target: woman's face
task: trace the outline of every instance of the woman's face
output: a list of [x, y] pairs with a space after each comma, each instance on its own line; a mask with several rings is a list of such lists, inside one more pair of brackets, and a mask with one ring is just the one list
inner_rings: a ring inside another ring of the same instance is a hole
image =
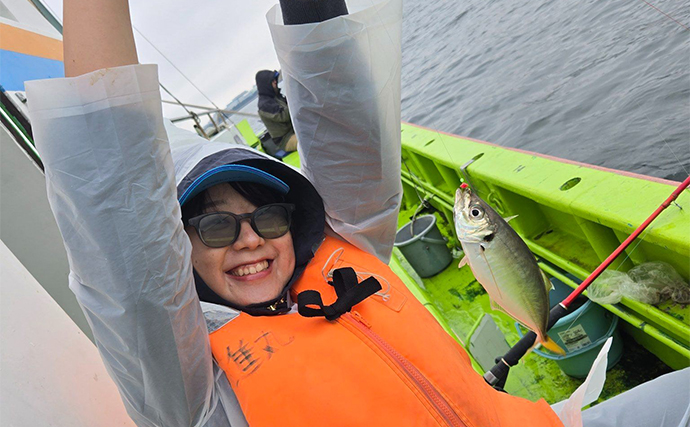
[[[295, 261], [291, 232], [277, 239], [263, 239], [251, 227], [249, 221], [242, 221], [239, 237], [232, 245], [221, 248], [212, 248], [204, 245], [193, 227], [187, 225], [186, 230], [192, 243], [192, 257], [193, 265], [199, 275], [216, 294], [233, 303], [242, 306], [266, 301], [276, 298], [293, 274]], [[237, 214], [251, 213], [257, 208], [238, 193], [228, 184], [219, 184], [206, 190], [209, 198], [212, 202], [204, 212], [225, 211]]]

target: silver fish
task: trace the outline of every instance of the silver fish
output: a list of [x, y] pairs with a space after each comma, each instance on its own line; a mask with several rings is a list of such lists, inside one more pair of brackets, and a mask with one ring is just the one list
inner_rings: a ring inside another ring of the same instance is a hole
[[454, 220], [456, 232], [465, 254], [460, 266], [468, 263], [476, 279], [489, 294], [494, 309], [496, 304], [505, 312], [527, 328], [536, 333], [538, 342], [551, 351], [560, 354], [566, 354], [546, 333], [549, 314], [549, 299], [548, 294], [552, 286], [549, 280], [540, 269], [534, 256], [524, 242], [500, 215], [467, 187], [456, 190], [454, 210]]

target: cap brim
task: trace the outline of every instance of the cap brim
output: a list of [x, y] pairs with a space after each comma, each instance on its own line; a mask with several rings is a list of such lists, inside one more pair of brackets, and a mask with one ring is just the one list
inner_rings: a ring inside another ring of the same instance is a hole
[[181, 206], [198, 194], [215, 185], [226, 182], [251, 182], [261, 184], [273, 189], [283, 194], [288, 194], [290, 187], [286, 183], [272, 175], [261, 170], [250, 166], [235, 164], [229, 164], [216, 167], [207, 171], [196, 179], [179, 198], [179, 202]]

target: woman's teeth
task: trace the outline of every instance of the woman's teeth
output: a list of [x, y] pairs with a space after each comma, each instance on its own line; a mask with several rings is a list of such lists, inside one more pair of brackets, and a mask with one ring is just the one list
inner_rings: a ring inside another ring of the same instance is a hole
[[270, 263], [266, 260], [250, 265], [246, 265], [238, 267], [230, 271], [231, 275], [240, 277], [245, 276], [250, 274], [254, 274], [266, 270]]

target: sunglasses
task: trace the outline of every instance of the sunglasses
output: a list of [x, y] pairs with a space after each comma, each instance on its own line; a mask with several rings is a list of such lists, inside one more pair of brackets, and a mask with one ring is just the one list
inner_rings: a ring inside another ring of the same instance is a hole
[[296, 209], [294, 204], [276, 203], [262, 206], [251, 213], [239, 215], [228, 212], [213, 212], [200, 215], [189, 219], [187, 223], [196, 229], [198, 236], [205, 245], [212, 248], [222, 248], [233, 244], [239, 237], [242, 221], [249, 220], [252, 228], [259, 236], [265, 239], [274, 239], [284, 236], [290, 229], [292, 212]]

